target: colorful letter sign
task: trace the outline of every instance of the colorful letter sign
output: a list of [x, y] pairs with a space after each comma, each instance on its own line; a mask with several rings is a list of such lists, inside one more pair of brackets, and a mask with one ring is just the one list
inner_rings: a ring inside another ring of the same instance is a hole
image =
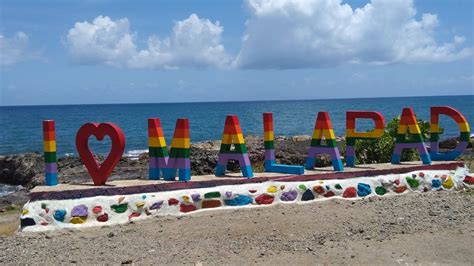
[[291, 174], [295, 174], [302, 175], [304, 172], [304, 167], [300, 166], [286, 165], [280, 164], [276, 164], [275, 156], [274, 143], [273, 120], [273, 113], [263, 113], [264, 129], [264, 139], [265, 157], [265, 161], [264, 166], [266, 172], [273, 172]]
[[423, 141], [423, 138], [414, 113], [412, 108], [404, 108], [402, 113], [397, 132], [397, 136], [394, 151], [392, 155], [392, 164], [399, 164], [400, 162], [401, 156], [403, 149], [413, 148], [417, 150], [421, 158], [423, 164], [431, 164], [431, 160], [426, 147]]
[[[467, 147], [470, 140], [470, 128], [468, 123], [464, 116], [460, 112], [453, 108], [446, 106], [441, 106], [439, 107], [431, 107], [430, 128], [430, 153], [431, 159], [436, 161], [445, 160], [453, 160], [460, 155]], [[445, 115], [450, 117], [455, 120], [459, 127], [460, 133], [460, 140], [458, 144], [454, 150], [444, 153], [439, 153], [439, 137], [440, 133], [439, 118], [440, 115]]]
[[48, 186], [53, 186], [58, 184], [58, 174], [56, 150], [55, 128], [55, 124], [54, 120], [43, 120], [43, 144], [44, 148], [45, 168], [45, 184]]
[[[384, 118], [382, 114], [378, 112], [366, 111], [347, 111], [346, 114], [346, 165], [350, 167], [355, 167], [355, 144], [357, 139], [376, 139], [382, 136], [384, 132]], [[356, 132], [356, 119], [370, 119], [375, 123], [375, 127], [372, 131], [368, 132]]]
[[[228, 115], [226, 118], [223, 136], [222, 137], [222, 141], [218, 158], [217, 166], [215, 172], [215, 176], [221, 176], [225, 175], [225, 171], [229, 160], [238, 160], [243, 176], [249, 178], [253, 177], [253, 173], [248, 155], [246, 146], [237, 115]], [[234, 150], [230, 149], [233, 144], [234, 146]]]
[[[309, 170], [314, 168], [316, 156], [319, 154], [329, 154], [331, 158], [332, 164], [335, 171], [343, 171], [343, 167], [339, 151], [337, 147], [335, 136], [328, 113], [326, 112], [319, 112], [317, 118], [315, 125], [306, 163], [305, 168]], [[326, 144], [323, 143], [324, 140]]]
[[159, 118], [150, 118], [148, 122], [149, 161], [149, 179], [156, 180], [160, 178], [162, 172], [165, 180], [175, 180], [176, 175], [176, 171], [178, 171], [179, 179], [181, 181], [188, 181], [191, 179], [190, 158], [189, 119], [179, 119], [177, 120], [169, 154]]
[[[125, 137], [121, 129], [116, 125], [112, 123], [87, 123], [82, 126], [77, 133], [76, 138], [76, 146], [81, 159], [86, 167], [93, 180], [93, 181], [96, 186], [105, 185], [107, 179], [119, 161], [123, 153], [125, 146]], [[103, 140], [106, 135], [110, 137], [112, 144], [111, 152], [107, 157], [102, 164], [99, 165], [92, 153], [89, 146], [89, 138], [92, 134], [95, 136], [97, 140]]]

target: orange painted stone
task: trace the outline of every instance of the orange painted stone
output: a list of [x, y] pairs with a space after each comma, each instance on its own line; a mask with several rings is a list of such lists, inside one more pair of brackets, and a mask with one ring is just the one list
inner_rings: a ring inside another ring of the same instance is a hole
[[402, 193], [408, 188], [405, 186], [398, 186], [400, 187], [396, 187], [394, 190], [395, 193]]
[[314, 186], [313, 189], [313, 191], [319, 194], [323, 194], [325, 191], [323, 187], [318, 185], [319, 186]]

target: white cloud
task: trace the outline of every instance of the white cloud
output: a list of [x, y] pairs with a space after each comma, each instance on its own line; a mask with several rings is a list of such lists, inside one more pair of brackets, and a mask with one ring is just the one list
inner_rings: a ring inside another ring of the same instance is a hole
[[462, 48], [464, 37], [455, 35], [451, 42], [440, 44], [434, 39], [435, 29], [439, 22], [436, 14], [422, 14], [420, 19], [416, 19], [416, 10], [412, 0], [373, 0], [362, 8], [354, 9], [338, 0], [248, 0], [247, 4], [251, 14], [247, 22], [241, 50], [234, 62], [236, 68], [296, 68], [333, 66], [348, 63], [368, 63], [372, 64], [450, 62], [472, 56], [472, 48]]
[[99, 16], [92, 22], [77, 22], [68, 32], [66, 43], [68, 50], [74, 61], [83, 64], [105, 64], [119, 67], [140, 68], [176, 68], [189, 66], [194, 67], [225, 67], [230, 64], [231, 58], [226, 52], [221, 42], [223, 28], [218, 21], [213, 23], [207, 19], [201, 19], [196, 14], [192, 14], [186, 20], [176, 21], [169, 37], [162, 39], [156, 36], [149, 36], [146, 49], [138, 49], [136, 43], [136, 33], [131, 31], [129, 22], [126, 17], [115, 21], [106, 16]]
[[36, 57], [29, 49], [29, 38], [25, 33], [21, 32], [17, 32], [13, 37], [7, 37], [1, 34], [0, 35], [0, 67], [8, 67], [13, 65], [19, 62], [27, 60]]

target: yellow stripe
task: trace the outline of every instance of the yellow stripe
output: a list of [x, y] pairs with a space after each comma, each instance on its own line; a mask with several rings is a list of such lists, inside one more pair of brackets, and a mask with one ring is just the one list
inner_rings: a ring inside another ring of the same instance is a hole
[[322, 139], [322, 137], [323, 135], [325, 139], [335, 139], [335, 135], [333, 130], [331, 129], [327, 130], [329, 129], [319, 130], [321, 129], [316, 129], [313, 131], [313, 135], [312, 138], [315, 139]]
[[409, 129], [410, 133], [413, 134], [421, 134], [420, 128], [419, 128], [418, 124], [414, 125], [399, 125], [397, 132], [399, 134], [406, 134], [408, 129]]
[[190, 139], [188, 138], [173, 138], [172, 141], [171, 147], [178, 148], [190, 148]]
[[44, 151], [47, 152], [56, 152], [56, 141], [44, 141]]
[[468, 123], [466, 122], [464, 123], [458, 123], [458, 125], [460, 129], [461, 132], [470, 132], [470, 127]]
[[264, 141], [270, 141], [274, 140], [274, 135], [273, 131], [265, 131], [264, 134]]
[[347, 129], [346, 132], [346, 137], [359, 138], [378, 138], [382, 136], [384, 132], [384, 130], [382, 129], [373, 129], [372, 131], [368, 132], [356, 132], [355, 129]]
[[222, 144], [244, 144], [244, 138], [242, 134], [223, 134], [222, 139]]
[[152, 147], [166, 147], [166, 142], [164, 137], [149, 137], [148, 140], [149, 146]]

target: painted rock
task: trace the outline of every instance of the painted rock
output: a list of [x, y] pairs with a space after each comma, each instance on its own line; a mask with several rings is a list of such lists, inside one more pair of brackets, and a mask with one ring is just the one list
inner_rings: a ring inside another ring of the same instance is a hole
[[67, 211], [63, 209], [59, 209], [61, 210], [56, 210], [53, 215], [53, 218], [58, 221], [63, 222], [65, 218]]
[[97, 221], [102, 222], [107, 222], [108, 220], [108, 214], [106, 213], [103, 214], [97, 217]]
[[335, 187], [336, 189], [341, 190], [342, 188], [343, 187], [339, 184], [336, 184]]
[[150, 208], [151, 210], [160, 209], [163, 203], [163, 201], [159, 201], [154, 203], [150, 206]]
[[419, 175], [417, 176], [423, 177], [426, 175], [422, 172], [421, 172], [417, 174]]
[[214, 208], [222, 206], [222, 204], [220, 200], [212, 199], [214, 200], [206, 200], [202, 201], [202, 208]]
[[432, 187], [436, 189], [441, 187], [441, 180], [439, 179], [433, 179], [432, 182]]
[[397, 186], [400, 185], [400, 179], [396, 179], [394, 182]]
[[260, 205], [267, 205], [271, 204], [274, 200], [274, 197], [270, 195], [266, 194], [262, 194], [255, 198], [256, 203]]
[[370, 185], [365, 183], [358, 183], [357, 188], [357, 195], [360, 197], [364, 197], [371, 194], [372, 192]]
[[305, 185], [303, 184], [301, 184], [297, 187], [300, 189], [304, 191], [307, 189]]
[[464, 183], [472, 185], [473, 183], [474, 185], [474, 177], [469, 176], [465, 176], [464, 180], [463, 181]]
[[133, 218], [139, 217], [140, 215], [141, 214], [137, 212], [133, 212], [128, 216], [129, 220]]
[[224, 200], [224, 203], [229, 206], [241, 206], [251, 204], [253, 203], [253, 199], [251, 197], [243, 195], [238, 195], [238, 196], [232, 199], [230, 199]]
[[383, 186], [379, 186], [375, 188], [375, 193], [378, 195], [382, 196], [387, 193], [387, 191]]
[[344, 199], [345, 198], [352, 198], [357, 197], [357, 192], [356, 188], [352, 187], [347, 187], [343, 194]]
[[325, 191], [324, 187], [319, 185], [315, 186], [314, 185], [313, 190], [314, 192], [319, 194], [323, 194]]
[[171, 206], [179, 204], [179, 201], [178, 200], [174, 198], [170, 198], [168, 201], [168, 205]]
[[281, 185], [280, 188], [282, 190], [286, 189], [285, 188], [285, 185]]
[[406, 176], [406, 180], [410, 187], [413, 188], [417, 188], [420, 184], [419, 180], [413, 178], [407, 177]]
[[180, 207], [180, 212], [186, 213], [191, 212], [197, 210], [197, 209], [194, 205], [190, 204], [190, 205], [181, 204]]
[[315, 196], [314, 198], [314, 195], [310, 189], [307, 189], [303, 194], [301, 200], [303, 201], [307, 201], [314, 200]]
[[83, 217], [87, 217], [88, 215], [88, 209], [86, 205], [81, 204], [74, 207], [71, 212], [71, 216], [76, 217], [76, 216]]
[[41, 207], [42, 209], [46, 209], [47, 208], [47, 204], [45, 203], [41, 203]]
[[295, 190], [289, 190], [291, 191], [283, 192], [281, 196], [280, 195], [280, 200], [285, 201], [293, 201], [297, 198], [298, 194], [299, 193]]
[[20, 219], [20, 224], [21, 228], [27, 227], [28, 226], [32, 226], [36, 225], [36, 221], [35, 223], [34, 219], [30, 218], [22, 218], [24, 219]]
[[43, 226], [49, 225], [48, 224], [48, 222], [44, 221], [43, 221], [39, 224]]
[[75, 224], [83, 224], [85, 221], [86, 223], [87, 217], [83, 217], [75, 216], [77, 217], [72, 217], [70, 221], [70, 223]]
[[231, 198], [232, 196], [232, 192], [230, 191], [229, 191], [225, 192], [226, 199], [227, 198]]
[[208, 199], [209, 198], [219, 198], [221, 197], [221, 193], [218, 191], [214, 191], [216, 192], [209, 192], [204, 194], [204, 198]]
[[123, 196], [119, 197], [118, 201], [119, 205], [125, 198], [126, 197]]
[[102, 211], [102, 207], [100, 206], [95, 206], [94, 208], [93, 206], [92, 212], [95, 214], [101, 213]]
[[277, 187], [275, 186], [270, 186], [269, 188], [268, 186], [267, 192], [270, 193], [276, 193], [277, 191]]
[[186, 203], [190, 203], [190, 197], [186, 195], [184, 196], [182, 196], [183, 201]]
[[136, 205], [137, 208], [143, 208], [145, 206], [145, 202], [141, 201], [142, 202], [137, 202]]
[[451, 176], [450, 176], [443, 182], [442, 186], [446, 189], [450, 189], [454, 187], [454, 183]]
[[394, 192], [397, 193], [403, 193], [407, 188], [406, 186], [402, 185], [403, 186], [399, 186], [394, 189]]
[[323, 196], [328, 198], [331, 197], [335, 196], [335, 193], [332, 191], [327, 191]]
[[146, 199], [147, 196], [146, 195], [142, 195], [142, 199]]
[[27, 209], [22, 209], [21, 214], [24, 215], [28, 214], [29, 212], [29, 210]]
[[254, 189], [250, 189], [249, 192], [252, 193], [252, 194], [257, 192], [258, 191]]
[[117, 204], [111, 206], [111, 210], [112, 209], [117, 213], [123, 213], [127, 210], [128, 206], [128, 203], [124, 203], [120, 204], [117, 205]]
[[192, 194], [191, 197], [193, 201], [193, 202], [197, 202], [197, 201], [201, 200], [201, 198], [200, 194], [195, 193], [197, 194]]

